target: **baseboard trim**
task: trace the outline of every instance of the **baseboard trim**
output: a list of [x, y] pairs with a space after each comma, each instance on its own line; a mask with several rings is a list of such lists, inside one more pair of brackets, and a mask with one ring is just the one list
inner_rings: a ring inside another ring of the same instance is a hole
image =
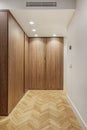
[[82, 127], [82, 130], [87, 130], [87, 125], [83, 119], [80, 113], [76, 107], [75, 106], [73, 102], [69, 96], [67, 94], [67, 99], [69, 103], [70, 103], [73, 110], [78, 120]]

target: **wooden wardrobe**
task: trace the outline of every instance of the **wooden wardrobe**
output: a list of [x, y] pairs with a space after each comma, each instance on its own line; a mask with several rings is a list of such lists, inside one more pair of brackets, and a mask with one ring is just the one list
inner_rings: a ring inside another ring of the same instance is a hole
[[25, 86], [26, 90], [44, 90], [62, 90], [63, 88], [63, 48], [64, 46], [63, 41], [63, 37], [55, 38], [57, 37], [51, 38], [53, 37], [45, 37], [41, 38], [29, 38], [29, 42], [26, 42], [25, 47], [26, 56], [25, 65], [27, 78], [25, 78], [25, 82], [26, 84]]
[[20, 26], [14, 18], [9, 11], [0, 11], [0, 116], [3, 115], [8, 115], [18, 102], [24, 94], [24, 90], [25, 91], [24, 87], [25, 81], [24, 83], [25, 72], [24, 63], [25, 65], [24, 59], [25, 61], [25, 49], [25, 34], [21, 27]]

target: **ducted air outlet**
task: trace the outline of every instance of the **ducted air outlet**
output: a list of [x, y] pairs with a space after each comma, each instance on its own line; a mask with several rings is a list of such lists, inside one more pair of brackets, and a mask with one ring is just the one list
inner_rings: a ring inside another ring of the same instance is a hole
[[26, 2], [26, 7], [56, 7], [57, 6], [57, 2]]

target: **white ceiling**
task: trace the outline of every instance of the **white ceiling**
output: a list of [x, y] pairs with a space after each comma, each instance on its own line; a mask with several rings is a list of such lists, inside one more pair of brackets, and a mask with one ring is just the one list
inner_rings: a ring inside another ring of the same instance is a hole
[[[11, 12], [17, 20], [29, 37], [35, 37], [33, 36], [37, 33], [39, 37], [50, 37], [54, 34], [56, 34], [58, 36], [66, 36], [67, 34], [67, 29], [68, 25], [70, 22], [75, 11], [74, 9], [53, 9], [55, 10], [49, 9], [37, 9], [23, 10], [19, 10], [15, 9], [17, 10], [11, 10]], [[34, 21], [34, 25], [30, 25], [29, 23], [30, 21]], [[36, 29], [36, 32], [32, 32], [32, 29]]]
[[[76, 0], [0, 0], [0, 9], [30, 9], [30, 7], [26, 7], [26, 2], [57, 2], [57, 7], [54, 8], [61, 9], [75, 9], [76, 7]], [[46, 8], [50, 8], [52, 7], [48, 7]]]

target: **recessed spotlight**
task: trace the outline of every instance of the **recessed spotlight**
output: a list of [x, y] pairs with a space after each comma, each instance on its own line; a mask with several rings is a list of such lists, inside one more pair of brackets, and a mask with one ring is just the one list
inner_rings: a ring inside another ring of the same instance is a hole
[[32, 25], [35, 23], [32, 21], [28, 22]]
[[32, 29], [33, 32], [37, 31], [35, 30], [37, 29]]
[[38, 37], [38, 34], [35, 34], [35, 37]]
[[56, 34], [53, 34], [53, 37], [56, 37]]

